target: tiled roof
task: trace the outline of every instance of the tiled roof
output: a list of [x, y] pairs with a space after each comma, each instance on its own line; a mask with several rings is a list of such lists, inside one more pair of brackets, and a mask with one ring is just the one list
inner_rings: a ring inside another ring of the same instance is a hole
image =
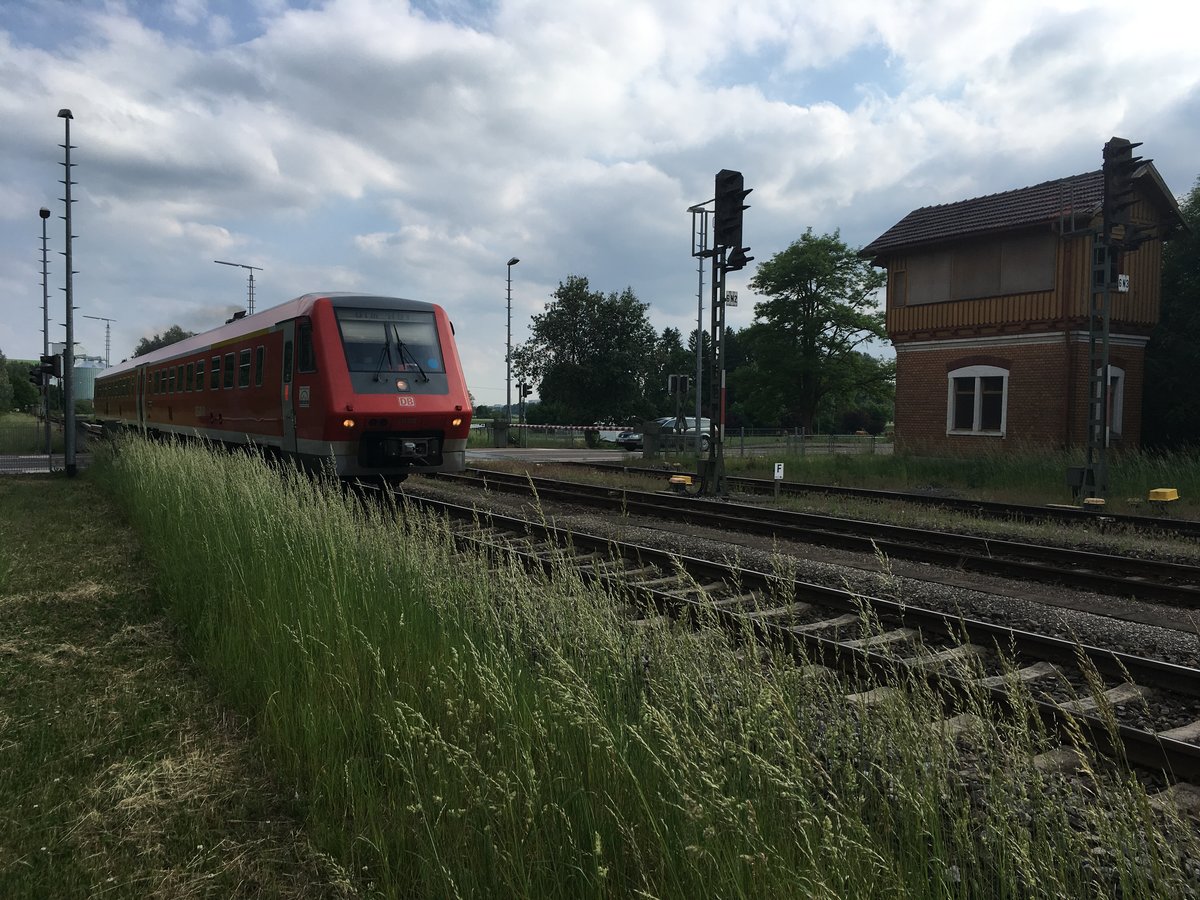
[[946, 204], [920, 208], [910, 213], [882, 235], [862, 249], [860, 256], [873, 259], [892, 250], [1045, 223], [1075, 214], [1077, 224], [1082, 224], [1099, 210], [1103, 197], [1103, 179], [1101, 169], [1024, 188]]

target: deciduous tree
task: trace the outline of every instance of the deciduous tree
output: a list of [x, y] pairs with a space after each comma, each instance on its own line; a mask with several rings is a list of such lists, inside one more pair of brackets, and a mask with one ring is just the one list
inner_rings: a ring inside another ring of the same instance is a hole
[[647, 317], [648, 305], [639, 301], [631, 288], [607, 294], [590, 289], [587, 277], [572, 275], [559, 285], [542, 313], [532, 317], [530, 340], [514, 351], [514, 368], [535, 384], [545, 413], [552, 411], [557, 419], [582, 424], [603, 421], [621, 422], [655, 413], [646, 395], [657, 337]]
[[1164, 449], [1200, 447], [1200, 393], [1195, 389], [1200, 377], [1200, 184], [1199, 180], [1180, 206], [1187, 229], [1173, 235], [1163, 249], [1161, 318], [1147, 347], [1143, 424], [1143, 440], [1149, 446]]
[[0, 413], [7, 412], [13, 408], [13, 385], [10, 378], [7, 362], [2, 350], [0, 350]]
[[184, 330], [180, 325], [173, 325], [160, 334], [156, 334], [151, 338], [142, 337], [133, 351], [133, 357], [139, 357], [165, 346], [170, 345], [195, 335], [194, 332]]
[[886, 340], [883, 312], [877, 308], [877, 293], [886, 278], [841, 239], [840, 232], [815, 236], [810, 227], [800, 239], [759, 266], [748, 286], [767, 299], [755, 304], [755, 322], [738, 335], [752, 370], [737, 379], [740, 400], [752, 420], [778, 419], [782, 425], [798, 425], [811, 429], [824, 397], [836, 391], [847, 395], [879, 379], [879, 371], [861, 365], [855, 354], [872, 339]]
[[[2, 366], [6, 371], [8, 382], [12, 390], [11, 395], [10, 410], [25, 410], [30, 409], [37, 405], [39, 398], [39, 391], [29, 380], [29, 369], [33, 363], [27, 361], [9, 360]], [[0, 352], [0, 362], [4, 357]], [[0, 404], [0, 410], [4, 406]]]

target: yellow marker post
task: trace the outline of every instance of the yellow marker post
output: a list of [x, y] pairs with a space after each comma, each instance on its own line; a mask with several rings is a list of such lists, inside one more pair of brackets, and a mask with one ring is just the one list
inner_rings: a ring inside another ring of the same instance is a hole
[[1179, 494], [1177, 488], [1156, 488], [1150, 490], [1148, 494], [1148, 500], [1156, 509], [1160, 513], [1166, 512], [1169, 508], [1169, 503], [1179, 500]]

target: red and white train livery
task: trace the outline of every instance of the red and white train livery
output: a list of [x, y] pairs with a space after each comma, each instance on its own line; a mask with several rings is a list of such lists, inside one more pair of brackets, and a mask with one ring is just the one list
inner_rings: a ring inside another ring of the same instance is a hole
[[465, 467], [465, 451], [472, 410], [449, 318], [437, 304], [363, 294], [309, 294], [248, 316], [244, 314], [215, 329], [121, 363], [96, 378], [96, 415], [106, 425], [201, 437], [232, 444], [255, 444], [316, 467], [332, 462], [339, 477], [382, 476], [398, 481], [411, 472], [460, 471]]

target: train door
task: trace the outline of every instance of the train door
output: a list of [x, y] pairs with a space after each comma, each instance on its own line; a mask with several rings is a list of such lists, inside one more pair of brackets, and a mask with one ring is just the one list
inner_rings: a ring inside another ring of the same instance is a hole
[[281, 381], [282, 437], [281, 451], [285, 453], [295, 453], [297, 449], [296, 442], [296, 408], [293, 385], [295, 346], [295, 324], [293, 320], [282, 324], [283, 340], [283, 351], [281, 355], [282, 374]]
[[136, 371], [136, 394], [135, 415], [137, 424], [140, 428], [144, 428], [146, 424], [146, 411], [145, 407], [146, 403], [146, 382], [147, 372], [145, 366], [139, 366]]

